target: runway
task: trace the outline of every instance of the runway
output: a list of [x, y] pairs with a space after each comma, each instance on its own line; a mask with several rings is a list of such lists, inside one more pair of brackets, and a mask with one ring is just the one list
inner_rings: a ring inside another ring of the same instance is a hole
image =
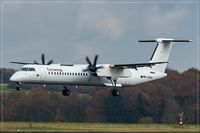
[[[54, 131], [50, 132], [39, 132], [42, 133], [154, 133], [152, 132], [141, 132], [143, 131], [139, 132], [133, 132], [135, 131], [131, 132], [80, 132], [82, 131], [78, 132], [71, 132], [57, 131]], [[192, 132], [185, 131], [187, 132], [181, 131], [182, 132], [178, 131], [174, 131], [170, 132], [155, 132], [158, 133], [200, 133], [197, 131], [190, 131]], [[18, 131], [14, 132], [5, 132], [8, 133], [38, 133], [38, 131], [32, 132], [29, 131], [25, 132]]]

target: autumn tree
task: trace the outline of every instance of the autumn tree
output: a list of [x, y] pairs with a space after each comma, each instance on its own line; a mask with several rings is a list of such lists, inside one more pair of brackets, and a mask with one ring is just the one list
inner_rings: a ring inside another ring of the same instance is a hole
[[157, 111], [156, 120], [157, 123], [162, 123], [163, 121], [163, 119], [166, 107], [166, 103], [164, 99], [162, 98], [159, 103]]
[[10, 95], [5, 95], [4, 97], [3, 104], [3, 108], [2, 108], [4, 121], [23, 121], [27, 120], [27, 116], [28, 112], [27, 107], [28, 109], [28, 102], [27, 104], [26, 94], [23, 92], [14, 91], [10, 93], [8, 94]]
[[135, 110], [134, 113], [134, 122], [137, 122], [141, 117], [146, 116], [147, 116], [146, 108], [147, 104], [144, 97], [142, 93], [139, 93], [137, 97]]
[[105, 113], [104, 115], [105, 111], [105, 98], [108, 94], [109, 93], [108, 90], [104, 89], [101, 90], [97, 91], [95, 91], [97, 92], [93, 95], [88, 104], [86, 107], [85, 112], [85, 120], [88, 122], [105, 122], [106, 120]]
[[125, 105], [124, 101], [122, 96], [114, 96], [110, 95], [112, 90], [111, 89], [107, 95], [106, 94], [105, 100], [105, 104], [104, 102], [105, 106], [104, 106], [105, 108], [104, 113], [106, 118], [106, 122], [128, 122], [128, 118], [129, 118], [127, 110], [126, 110], [124, 105]]
[[[197, 108], [199, 101], [197, 93], [199, 89], [197, 85], [200, 81], [197, 77], [200, 76], [198, 69], [190, 69], [181, 73], [178, 71], [167, 69], [168, 76], [162, 79], [155, 81], [139, 85], [121, 89], [121, 93], [119, 97], [115, 97], [111, 96], [111, 90], [100, 87], [90, 87], [92, 88], [82, 87], [79, 89], [74, 89], [69, 97], [62, 96], [61, 92], [51, 91], [56, 86], [47, 86], [46, 89], [39, 87], [34, 87], [30, 85], [31, 90], [26, 90], [18, 91], [14, 90], [6, 93], [2, 92], [0, 95], [0, 101], [3, 108], [1, 110], [1, 118], [5, 121], [63, 121], [84, 122], [82, 121], [91, 122], [104, 122], [145, 123], [175, 123], [177, 114], [184, 111], [186, 123], [196, 123], [200, 116], [197, 116]], [[2, 73], [10, 75], [15, 71], [9, 69], [1, 70]], [[8, 81], [9, 77], [4, 76], [2, 80], [6, 82]], [[61, 91], [64, 88], [60, 88]], [[90, 89], [94, 88], [94, 90]]]

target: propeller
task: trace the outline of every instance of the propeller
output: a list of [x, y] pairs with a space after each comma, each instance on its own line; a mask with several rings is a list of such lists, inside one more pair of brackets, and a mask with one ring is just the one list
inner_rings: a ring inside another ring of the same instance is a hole
[[33, 63], [21, 62], [12, 62], [10, 63], [21, 64], [31, 64], [44, 65], [49, 65], [53, 63], [53, 60], [52, 59], [50, 60], [46, 63], [45, 62], [45, 55], [43, 52], [41, 55], [41, 63], [38, 62], [34, 60]]
[[88, 64], [87, 68], [82, 71], [88, 71], [92, 72], [94, 76], [97, 76], [97, 73], [96, 73], [98, 69], [100, 69], [104, 67], [102, 66], [97, 66], [99, 67], [96, 66], [98, 58], [98, 54], [97, 56], [96, 54], [94, 60], [92, 65], [92, 63], [87, 55], [86, 60], [86, 61]]
[[45, 62], [45, 54], [43, 52], [41, 55], [41, 63], [39, 63], [36, 61], [34, 61], [34, 64], [43, 65], [49, 65], [53, 63], [53, 60], [52, 59], [50, 60], [46, 63]]

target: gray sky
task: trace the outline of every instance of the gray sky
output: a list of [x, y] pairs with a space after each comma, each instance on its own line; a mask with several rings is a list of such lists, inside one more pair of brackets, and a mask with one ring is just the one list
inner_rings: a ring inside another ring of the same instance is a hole
[[80, 64], [85, 63], [85, 56], [90, 56], [93, 60], [94, 54], [99, 54], [99, 63], [110, 63], [114, 64], [125, 63], [135, 63], [148, 62], [155, 47], [155, 43], [149, 43], [143, 44], [136, 42], [141, 39], [155, 39], [159, 37], [165, 37], [177, 39], [189, 39], [195, 41], [192, 43], [179, 43], [173, 46], [170, 58], [169, 68], [176, 69], [180, 71], [184, 71], [192, 67], [197, 68], [197, 51], [198, 47], [197, 42], [197, 15], [197, 8], [199, 3], [195, 1], [155, 1], [157, 2], [143, 1], [119, 2], [118, 0], [114, 1], [98, 1], [90, 0], [93, 2], [83, 1], [79, 2], [73, 1], [30, 0], [22, 1], [1, 1], [1, 34], [3, 34], [3, 45], [0, 50], [3, 51], [3, 67], [18, 68], [22, 65], [11, 64], [10, 61], [18, 61], [31, 62], [34, 60], [41, 61], [40, 59], [41, 53], [46, 53], [46, 60], [53, 59], [55, 63], [59, 63]]

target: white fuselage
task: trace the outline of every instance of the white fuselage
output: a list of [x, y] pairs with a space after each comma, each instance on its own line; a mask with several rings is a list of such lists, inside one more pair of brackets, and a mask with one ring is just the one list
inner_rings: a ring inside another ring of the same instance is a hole
[[93, 76], [93, 75], [90, 71], [84, 72], [83, 70], [88, 67], [86, 66], [88, 65], [67, 65], [53, 64], [51, 65], [27, 65], [23, 66], [21, 70], [17, 71], [10, 79], [11, 81], [23, 83], [49, 84], [71, 85], [102, 86], [113, 86], [112, 81], [111, 83], [110, 77], [114, 79], [116, 79], [116, 86], [118, 87], [131, 86], [142, 83], [151, 81], [165, 77], [167, 74], [165, 73], [157, 72], [152, 69], [153, 68], [147, 67], [142, 67], [137, 69], [131, 68], [120, 70], [113, 69], [109, 67], [111, 65], [109, 64], [103, 64], [104, 68], [97, 70], [98, 76]]

